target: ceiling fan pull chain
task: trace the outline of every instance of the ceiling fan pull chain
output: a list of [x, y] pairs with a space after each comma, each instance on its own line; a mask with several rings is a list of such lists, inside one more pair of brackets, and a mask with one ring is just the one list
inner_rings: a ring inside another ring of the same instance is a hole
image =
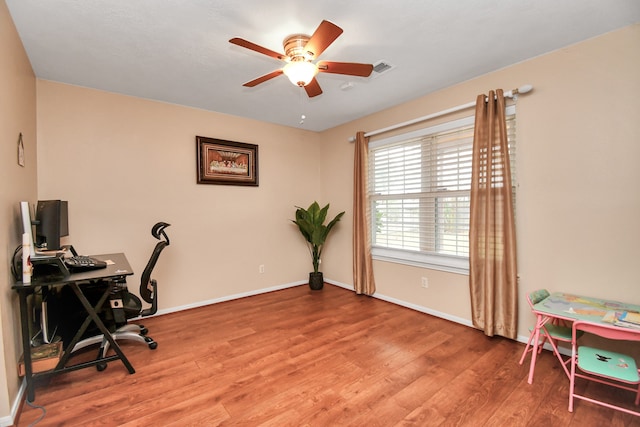
[[304, 98], [303, 91], [298, 90], [299, 94], [300, 106], [301, 115], [299, 124], [302, 125], [303, 125], [306, 118], [306, 116], [304, 113], [304, 104], [305, 100]]

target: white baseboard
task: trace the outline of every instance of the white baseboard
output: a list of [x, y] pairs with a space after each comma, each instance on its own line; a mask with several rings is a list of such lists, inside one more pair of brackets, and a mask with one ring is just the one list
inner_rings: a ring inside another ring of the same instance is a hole
[[14, 401], [11, 408], [11, 412], [10, 416], [0, 418], [0, 426], [3, 427], [13, 426], [18, 414], [18, 410], [20, 407], [22, 400], [23, 402], [23, 397], [26, 391], [26, 379], [23, 378], [22, 382], [15, 400]]
[[[13, 419], [14, 420], [16, 415], [13, 409], [12, 412], [11, 416], [8, 416], [0, 418], [0, 427], [8, 427], [14, 425]], [[17, 399], [18, 402], [21, 399]]]
[[[473, 327], [471, 321], [466, 319], [455, 316], [415, 304], [377, 293], [374, 293], [373, 297], [379, 299], [401, 306], [417, 311], [447, 320], [464, 325], [469, 327]], [[331, 280], [325, 280], [325, 282], [330, 283], [343, 288], [353, 290], [352, 286]]]
[[247, 292], [235, 294], [213, 299], [202, 301], [196, 303], [173, 307], [167, 309], [159, 310], [154, 316], [177, 312], [190, 309], [233, 300], [261, 294], [307, 284], [306, 279], [301, 281], [255, 290]]

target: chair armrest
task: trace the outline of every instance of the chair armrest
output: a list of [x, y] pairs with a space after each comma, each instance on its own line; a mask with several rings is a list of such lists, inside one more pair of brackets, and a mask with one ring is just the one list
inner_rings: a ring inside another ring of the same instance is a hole
[[150, 282], [151, 285], [153, 290], [153, 298], [151, 303], [151, 307], [149, 309], [145, 309], [141, 311], [140, 315], [144, 317], [144, 316], [148, 316], [153, 315], [157, 312], [157, 282], [154, 278]]

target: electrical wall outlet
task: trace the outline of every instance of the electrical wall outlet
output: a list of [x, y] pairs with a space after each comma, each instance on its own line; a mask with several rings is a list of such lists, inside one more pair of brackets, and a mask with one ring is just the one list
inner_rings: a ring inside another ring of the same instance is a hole
[[428, 278], [426, 277], [422, 277], [421, 280], [421, 287], [424, 288], [428, 288]]
[[265, 267], [262, 263], [262, 265], [259, 265], [259, 273], [261, 273], [261, 274], [265, 272]]

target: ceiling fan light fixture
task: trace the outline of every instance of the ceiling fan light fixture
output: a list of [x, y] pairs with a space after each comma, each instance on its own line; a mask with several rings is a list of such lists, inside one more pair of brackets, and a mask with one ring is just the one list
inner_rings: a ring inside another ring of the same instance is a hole
[[285, 66], [283, 70], [284, 73], [294, 85], [302, 87], [310, 83], [317, 74], [318, 73], [318, 69], [316, 65], [307, 61], [292, 61]]
[[370, 77], [374, 65], [348, 62], [324, 61], [314, 63], [323, 52], [342, 34], [343, 30], [329, 21], [323, 20], [311, 36], [304, 34], [294, 34], [284, 39], [283, 43], [285, 55], [238, 37], [233, 38], [228, 41], [235, 45], [254, 51], [286, 63], [284, 67], [259, 77], [243, 84], [244, 87], [253, 87], [279, 76], [285, 74], [294, 85], [304, 88], [309, 98], [313, 98], [323, 93], [319, 83], [315, 76], [319, 73], [325, 73], [364, 77]]

